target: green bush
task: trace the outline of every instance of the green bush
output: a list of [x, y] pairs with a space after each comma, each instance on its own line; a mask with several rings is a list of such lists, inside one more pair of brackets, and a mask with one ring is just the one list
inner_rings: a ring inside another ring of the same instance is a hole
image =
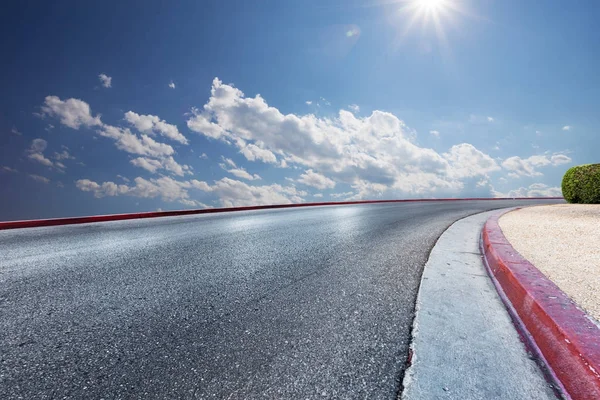
[[600, 164], [588, 164], [573, 167], [568, 170], [565, 174], [562, 181], [562, 189], [563, 197], [570, 203], [600, 204]]

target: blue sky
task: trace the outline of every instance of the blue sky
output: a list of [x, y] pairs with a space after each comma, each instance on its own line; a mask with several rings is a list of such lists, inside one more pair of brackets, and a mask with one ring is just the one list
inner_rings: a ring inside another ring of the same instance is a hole
[[385, 1], [371, 0], [227, 1], [137, 2], [5, 2], [0, 20], [2, 61], [0, 108], [0, 183], [2, 187], [1, 220], [173, 209], [353, 199], [560, 195], [560, 179], [569, 166], [597, 162], [598, 134], [600, 30], [596, 29], [600, 6], [596, 1], [437, 0]]

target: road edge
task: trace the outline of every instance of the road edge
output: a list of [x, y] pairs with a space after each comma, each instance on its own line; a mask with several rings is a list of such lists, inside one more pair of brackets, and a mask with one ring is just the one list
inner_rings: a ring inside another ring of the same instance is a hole
[[0, 230], [53, 226], [114, 221], [151, 218], [203, 214], [227, 212], [247, 211], [269, 209], [305, 207], [363, 204], [384, 203], [419, 202], [452, 201], [462, 201], [485, 200], [497, 201], [502, 200], [519, 200], [562, 199], [562, 197], [547, 197], [541, 198], [537, 197], [535, 198], [475, 198], [417, 199], [393, 200], [371, 200], [340, 202], [301, 203], [236, 207], [165, 211], [146, 212], [89, 216], [46, 219], [23, 220], [15, 221], [0, 221]]
[[560, 387], [565, 397], [576, 400], [583, 399], [600, 398], [600, 329], [585, 312], [559, 288], [513, 248], [502, 232], [498, 222], [501, 216], [516, 209], [499, 211], [489, 218], [482, 229], [480, 245], [486, 269], [515, 324], [532, 350], [538, 355], [538, 360]]

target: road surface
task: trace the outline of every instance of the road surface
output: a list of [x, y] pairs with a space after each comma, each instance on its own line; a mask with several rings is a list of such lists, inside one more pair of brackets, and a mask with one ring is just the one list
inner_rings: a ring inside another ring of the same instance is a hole
[[524, 204], [553, 203], [557, 201], [462, 201], [332, 206], [201, 215], [5, 231], [0, 231], [0, 399], [88, 398], [232, 398], [346, 398], [393, 399], [399, 395], [407, 356], [413, 312], [423, 266], [438, 236], [456, 220], [481, 211]]

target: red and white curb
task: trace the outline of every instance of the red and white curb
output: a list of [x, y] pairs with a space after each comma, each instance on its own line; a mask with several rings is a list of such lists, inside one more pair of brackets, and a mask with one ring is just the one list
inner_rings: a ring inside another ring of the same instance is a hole
[[600, 328], [571, 299], [514, 249], [504, 235], [497, 221], [506, 211], [491, 216], [483, 227], [481, 244], [486, 266], [494, 284], [513, 319], [533, 351], [536, 352], [552, 377], [561, 387], [565, 396], [575, 400], [600, 399]]
[[486, 200], [494, 201], [505, 200], [517, 200], [562, 199], [562, 197], [547, 197], [543, 198], [467, 198], [461, 199], [457, 198], [443, 199], [419, 199], [397, 200], [376, 200], [336, 202], [302, 203], [239, 207], [198, 209], [192, 210], [163, 211], [121, 214], [89, 216], [64, 218], [11, 221], [0, 222], [0, 230], [64, 225], [138, 219], [203, 214], [225, 212], [247, 211], [254, 210], [303, 207], [318, 206], [345, 205], [362, 204], [385, 203], [422, 202]]

